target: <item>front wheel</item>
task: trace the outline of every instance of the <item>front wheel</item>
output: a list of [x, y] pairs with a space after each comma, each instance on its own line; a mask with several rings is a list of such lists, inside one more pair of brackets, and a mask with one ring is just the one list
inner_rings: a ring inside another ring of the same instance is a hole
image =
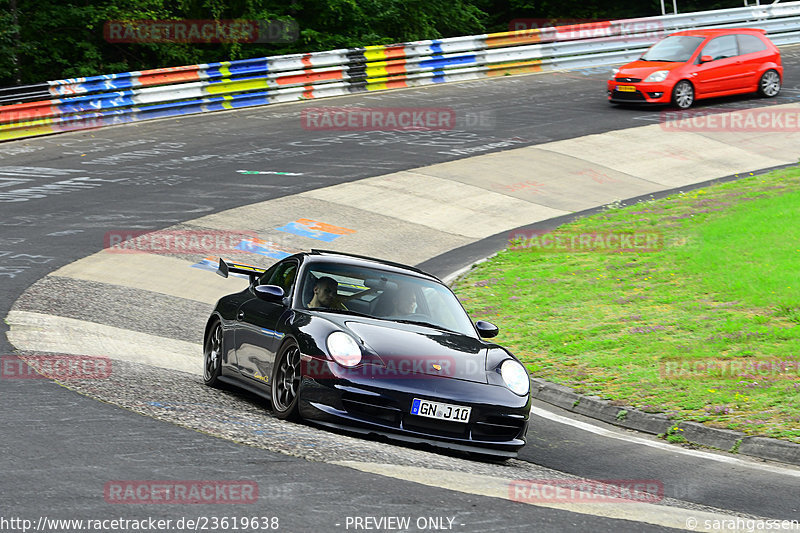
[[271, 394], [273, 410], [277, 418], [287, 420], [295, 420], [299, 419], [298, 400], [298, 395], [301, 379], [301, 356], [300, 351], [296, 343], [290, 340], [281, 348], [276, 359], [271, 388]]
[[780, 76], [777, 71], [770, 69], [765, 72], [760, 78], [758, 92], [763, 97], [774, 97], [781, 91], [781, 81]]
[[204, 346], [204, 371], [203, 378], [206, 385], [217, 388], [221, 386], [219, 379], [221, 372], [222, 346], [222, 327], [220, 322], [216, 322], [209, 331]]
[[672, 93], [672, 102], [678, 109], [687, 109], [692, 106], [694, 99], [694, 89], [691, 83], [686, 80], [680, 80], [674, 87]]

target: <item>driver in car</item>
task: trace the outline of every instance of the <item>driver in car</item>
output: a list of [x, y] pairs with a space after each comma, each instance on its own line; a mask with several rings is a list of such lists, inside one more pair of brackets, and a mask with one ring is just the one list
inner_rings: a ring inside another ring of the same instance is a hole
[[402, 316], [414, 314], [417, 306], [416, 301], [416, 297], [413, 289], [405, 288], [395, 295], [394, 302], [394, 310], [393, 315]]
[[316, 280], [313, 291], [313, 297], [306, 307], [311, 308], [324, 308], [345, 310], [347, 309], [338, 297], [338, 284], [336, 280], [328, 276], [324, 276]]

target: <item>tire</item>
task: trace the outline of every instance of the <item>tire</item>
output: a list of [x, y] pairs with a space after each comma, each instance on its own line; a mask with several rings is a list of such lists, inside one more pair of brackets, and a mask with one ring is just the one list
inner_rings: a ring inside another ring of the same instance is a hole
[[686, 80], [681, 80], [673, 87], [672, 96], [672, 104], [679, 109], [687, 109], [691, 107], [694, 102], [694, 89], [691, 83]]
[[300, 352], [298, 346], [293, 340], [288, 340], [281, 348], [277, 356], [272, 378], [271, 393], [273, 411], [276, 417], [283, 420], [299, 420], [298, 397], [299, 387], [302, 378]]
[[220, 321], [216, 321], [210, 329], [204, 344], [204, 369], [203, 378], [205, 385], [216, 388], [220, 388], [222, 384], [219, 380], [221, 373], [221, 360], [223, 351], [222, 328]]
[[781, 78], [777, 71], [773, 69], [769, 69], [760, 77], [758, 88], [758, 93], [760, 96], [769, 98], [777, 95], [781, 89]]

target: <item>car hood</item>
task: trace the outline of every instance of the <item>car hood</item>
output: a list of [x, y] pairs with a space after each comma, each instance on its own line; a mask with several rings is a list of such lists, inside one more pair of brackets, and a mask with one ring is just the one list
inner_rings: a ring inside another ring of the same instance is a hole
[[654, 62], [637, 60], [631, 63], [627, 64], [620, 68], [614, 77], [624, 77], [639, 78], [643, 80], [649, 75], [656, 71], [665, 70], [673, 70], [685, 64], [685, 62]]
[[347, 320], [344, 325], [361, 339], [364, 343], [382, 362], [392, 376], [407, 377], [423, 375], [445, 377], [487, 383], [486, 367], [487, 347], [481, 340], [464, 335], [444, 331], [429, 327], [388, 322], [384, 324], [370, 321]]

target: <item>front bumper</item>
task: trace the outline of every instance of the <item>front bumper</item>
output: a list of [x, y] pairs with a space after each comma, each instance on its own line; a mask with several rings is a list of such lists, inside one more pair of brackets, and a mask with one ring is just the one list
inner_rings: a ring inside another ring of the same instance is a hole
[[[518, 450], [524, 446], [530, 411], [530, 396], [520, 397], [504, 387], [449, 378], [430, 376], [370, 379], [359, 375], [350, 375], [340, 367], [335, 370], [340, 375], [335, 379], [316, 379], [305, 376], [299, 389], [299, 408], [302, 418], [324, 425], [364, 433], [373, 433], [408, 442], [423, 442], [446, 448], [477, 452], [505, 457], [516, 457]], [[418, 398], [472, 407], [470, 419], [467, 423], [446, 421], [409, 414], [413, 398]]]
[[[642, 82], [634, 83], [628, 83], [609, 80], [607, 86], [608, 101], [613, 103], [642, 104], [668, 104], [671, 102], [672, 84], [662, 83], [646, 83]], [[633, 87], [635, 91], [623, 91], [617, 90], [619, 86]]]

